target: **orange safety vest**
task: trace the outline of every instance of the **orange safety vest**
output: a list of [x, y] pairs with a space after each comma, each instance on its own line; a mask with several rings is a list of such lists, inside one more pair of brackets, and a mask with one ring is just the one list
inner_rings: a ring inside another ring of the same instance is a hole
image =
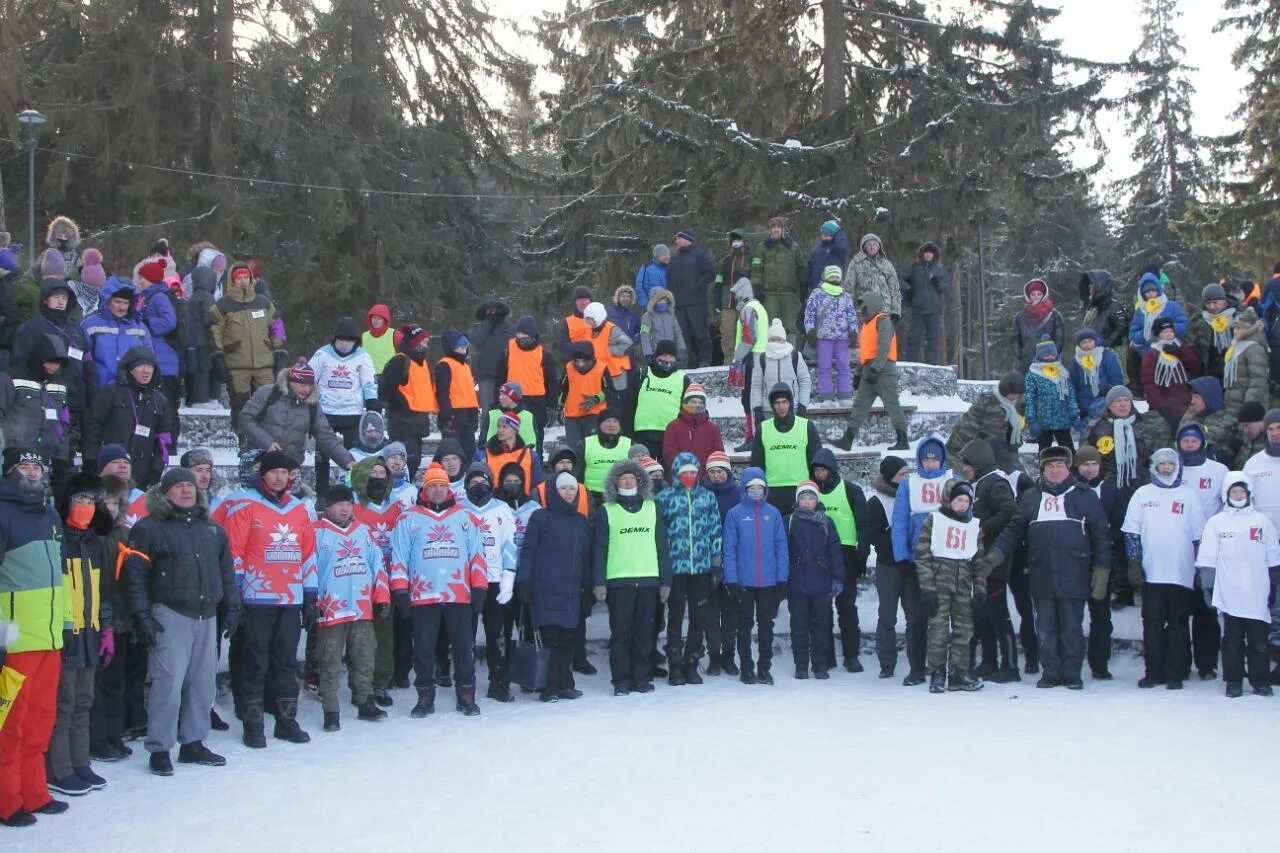
[[[580, 483], [578, 488], [577, 499], [577, 512], [585, 518], [589, 518], [588, 498], [586, 488]], [[541, 506], [546, 507], [546, 490], [548, 486], [548, 482], [544, 482], [536, 487], [534, 494], [537, 501]]]
[[611, 321], [606, 321], [598, 329], [593, 332], [590, 341], [593, 347], [597, 362], [605, 365], [608, 375], [614, 377], [626, 372], [630, 366], [629, 357], [625, 354], [621, 356], [614, 356], [610, 353], [609, 342], [612, 329], [616, 327]]
[[565, 322], [567, 329], [570, 342], [577, 342], [586, 341], [590, 337], [591, 331], [584, 318], [572, 314], [565, 318]]
[[449, 369], [451, 375], [449, 389], [449, 398], [451, 406], [455, 409], [479, 409], [479, 404], [475, 381], [470, 365], [451, 358], [441, 358], [440, 364]]
[[587, 373], [581, 373], [571, 364], [566, 370], [567, 387], [563, 408], [563, 415], [567, 418], [578, 418], [601, 413], [606, 407], [603, 401], [597, 402], [584, 412], [580, 405], [588, 398], [599, 394], [603, 387], [605, 367], [598, 359]]
[[425, 358], [420, 364], [406, 355], [400, 355], [407, 361], [407, 379], [399, 389], [411, 411], [419, 413], [438, 413], [438, 405], [431, 370], [428, 362]]
[[532, 483], [533, 478], [532, 467], [532, 458], [528, 447], [521, 447], [508, 452], [496, 454], [492, 453], [486, 443], [484, 450], [487, 464], [495, 482], [500, 480], [502, 469], [508, 464], [513, 462], [519, 465], [524, 475], [524, 481], [527, 486]]
[[524, 396], [541, 397], [547, 393], [543, 368], [543, 349], [540, 344], [533, 349], [528, 351], [521, 349], [513, 338], [507, 344], [507, 357], [508, 361], [507, 380], [520, 384]]
[[[882, 313], [874, 316], [862, 327], [859, 333], [859, 345], [860, 361], [863, 366], [868, 365], [876, 359], [878, 355], [879, 334], [878, 329], [878, 319], [887, 315]], [[888, 358], [891, 362], [896, 362], [898, 357], [896, 334], [895, 332], [891, 339]]]

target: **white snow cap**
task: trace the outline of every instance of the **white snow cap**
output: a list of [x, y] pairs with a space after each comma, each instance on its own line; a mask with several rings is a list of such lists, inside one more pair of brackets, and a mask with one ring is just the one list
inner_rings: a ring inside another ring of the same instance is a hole
[[566, 471], [558, 474], [555, 481], [555, 485], [557, 489], [569, 487], [577, 488], [578, 484], [578, 479], [571, 473]]
[[597, 327], [603, 324], [607, 317], [606, 307], [601, 302], [592, 302], [586, 308], [583, 313], [584, 318]]
[[786, 332], [779, 318], [773, 318], [769, 325], [767, 340], [786, 340]]

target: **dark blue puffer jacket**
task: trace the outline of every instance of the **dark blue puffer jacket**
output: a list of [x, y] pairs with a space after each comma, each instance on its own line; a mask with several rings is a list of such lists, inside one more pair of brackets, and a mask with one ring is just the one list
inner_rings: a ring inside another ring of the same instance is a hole
[[563, 500], [556, 488], [546, 488], [547, 507], [534, 512], [530, 517], [519, 552], [517, 566], [517, 584], [532, 584], [532, 617], [534, 627], [554, 626], [576, 629], [580, 618], [582, 595], [590, 580], [592, 552], [589, 521]]
[[832, 594], [832, 583], [844, 584], [846, 577], [841, 543], [833, 522], [820, 507], [814, 512], [796, 508], [788, 519], [788, 550], [790, 562], [789, 591], [792, 595], [816, 596]]
[[812, 250], [802, 283], [806, 289], [811, 290], [821, 284], [823, 270], [829, 265], [839, 266], [843, 270], [847, 269], [852, 253], [852, 248], [848, 237], [842, 228], [831, 241], [819, 241]]

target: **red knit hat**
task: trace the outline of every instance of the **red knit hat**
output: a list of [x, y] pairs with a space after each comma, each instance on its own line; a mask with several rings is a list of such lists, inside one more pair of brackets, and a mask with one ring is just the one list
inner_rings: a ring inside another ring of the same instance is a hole
[[712, 468], [721, 468], [725, 470], [731, 471], [732, 469], [730, 457], [723, 451], [713, 451], [708, 457], [705, 466], [708, 470]]
[[163, 282], [167, 267], [163, 259], [157, 258], [146, 261], [139, 265], [137, 271], [139, 276], [144, 280], [151, 284], [159, 284]]
[[407, 352], [426, 342], [429, 338], [429, 332], [422, 327], [416, 324], [406, 324], [400, 328], [401, 339], [399, 346], [402, 352]]
[[299, 357], [298, 361], [290, 370], [288, 376], [288, 381], [308, 385], [313, 385], [317, 382], [315, 372], [303, 357]]

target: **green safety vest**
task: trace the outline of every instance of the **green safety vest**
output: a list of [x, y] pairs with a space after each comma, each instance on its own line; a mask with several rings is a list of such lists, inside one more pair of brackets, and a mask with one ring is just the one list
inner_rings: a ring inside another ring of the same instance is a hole
[[750, 305], [753, 309], [756, 315], [757, 340], [750, 351], [754, 353], [764, 352], [767, 344], [767, 332], [770, 323], [770, 319], [762, 302], [754, 298], [749, 302], [739, 307], [739, 317], [736, 327], [735, 348], [741, 344], [743, 327], [741, 319], [741, 308]]
[[794, 486], [809, 478], [807, 451], [807, 419], [796, 416], [791, 431], [783, 433], [778, 430], [774, 419], [764, 420], [761, 430], [766, 478], [770, 486]]
[[647, 371], [638, 391], [634, 420], [634, 428], [636, 432], [651, 431], [662, 431], [679, 415], [685, 374], [683, 370], [674, 370], [670, 376], [664, 378], [657, 376], [651, 371]]
[[827, 494], [820, 494], [820, 498], [827, 516], [831, 518], [837, 530], [842, 545], [850, 547], [857, 547], [858, 540], [855, 520], [848, 496], [847, 487], [843, 480], [838, 480], [837, 488]]
[[[516, 410], [521, 414], [521, 425], [518, 434], [527, 447], [535, 447], [536, 439], [533, 414], [526, 410]], [[491, 407], [488, 411], [488, 425], [483, 437], [485, 441], [496, 435], [497, 421], [503, 410]], [[497, 477], [499, 473], [495, 472], [493, 476]]]
[[628, 437], [620, 436], [616, 447], [608, 448], [602, 445], [597, 434], [593, 434], [584, 441], [584, 479], [588, 491], [598, 494], [602, 493], [606, 476], [614, 464], [627, 458], [632, 442]]
[[659, 565], [657, 543], [657, 514], [656, 503], [652, 500], [645, 500], [638, 511], [633, 513], [614, 503], [604, 504], [609, 523], [609, 534], [606, 570], [606, 580], [629, 578], [659, 578]]

